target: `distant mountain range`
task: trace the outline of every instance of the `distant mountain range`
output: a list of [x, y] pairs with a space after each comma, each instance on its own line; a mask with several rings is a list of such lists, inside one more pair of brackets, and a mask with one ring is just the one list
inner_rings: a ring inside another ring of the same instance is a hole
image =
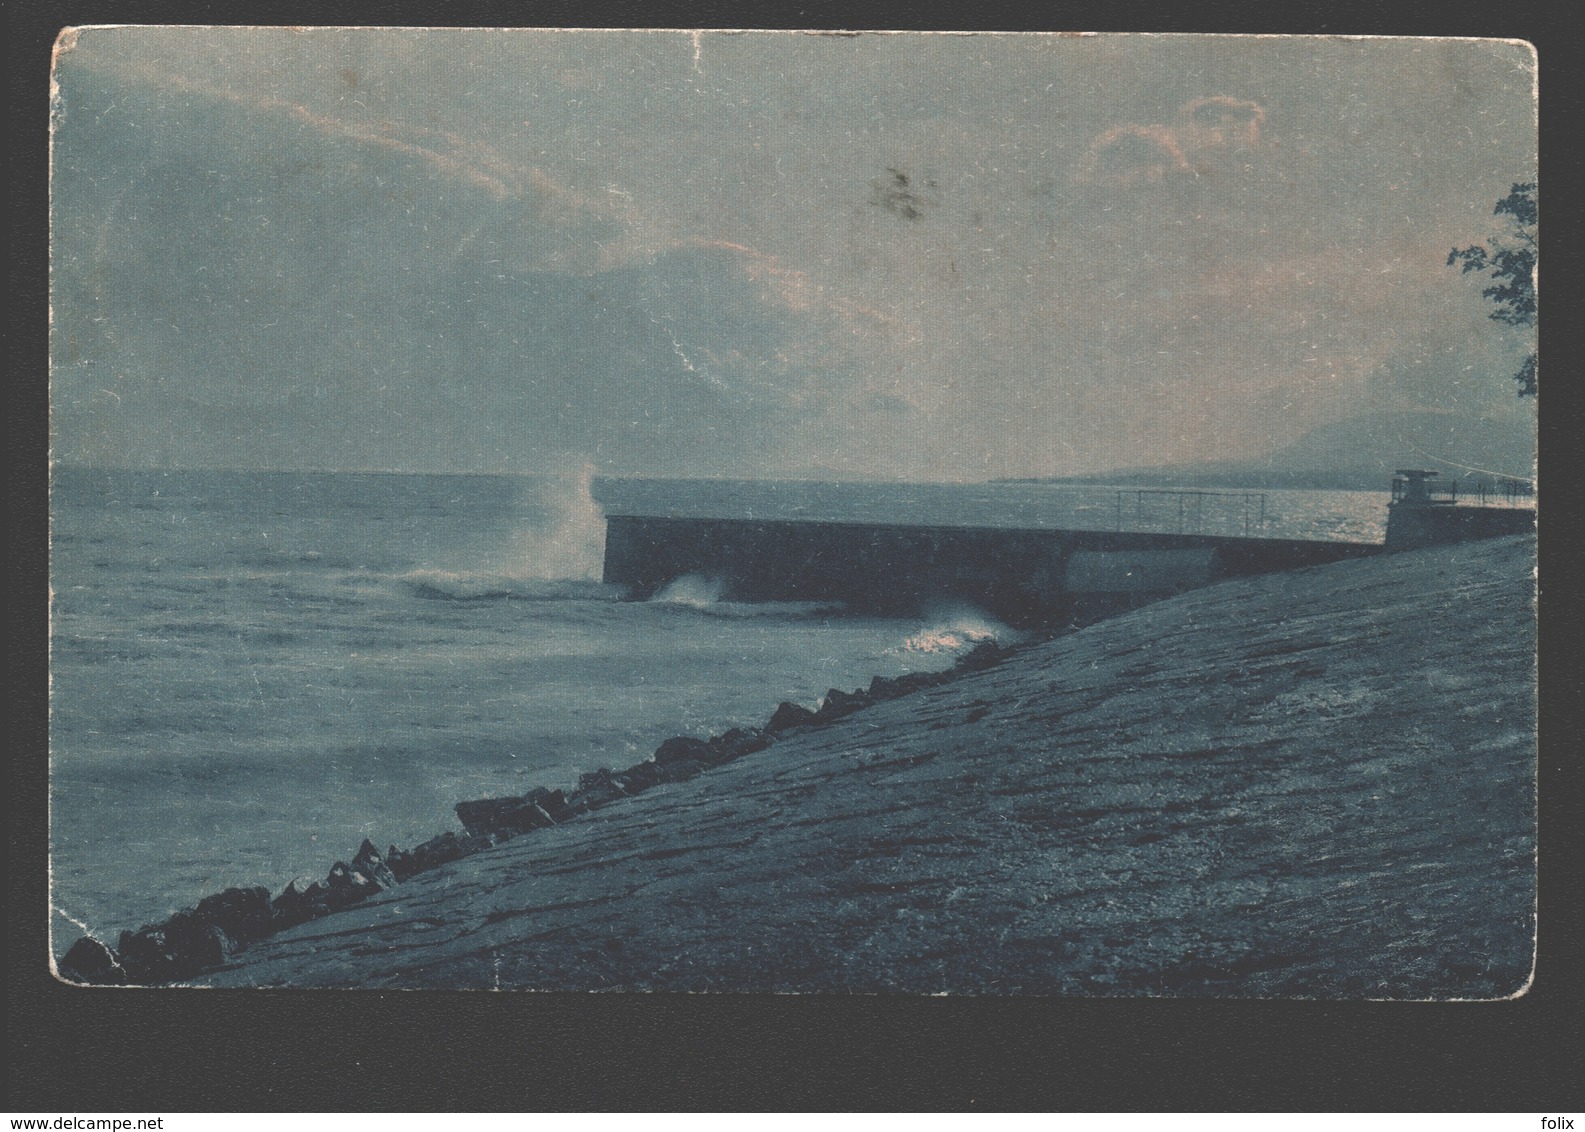
[[1444, 478], [1495, 477], [1534, 478], [1535, 426], [1528, 413], [1482, 418], [1430, 411], [1401, 411], [1366, 415], [1323, 426], [1264, 458], [1133, 468], [1080, 476], [1034, 477], [1027, 482], [1170, 485], [1215, 488], [1312, 488], [1342, 490], [1385, 490], [1397, 468], [1420, 467], [1437, 470]]

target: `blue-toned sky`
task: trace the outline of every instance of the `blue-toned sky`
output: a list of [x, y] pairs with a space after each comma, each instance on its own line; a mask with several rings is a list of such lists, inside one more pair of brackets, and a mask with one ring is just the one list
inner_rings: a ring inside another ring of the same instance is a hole
[[1469, 436], [1530, 420], [1509, 379], [1526, 342], [1489, 319], [1478, 281], [1446, 266], [1447, 251], [1495, 232], [1492, 204], [1536, 170], [1533, 58], [1525, 45], [1472, 41], [1106, 36], [95, 28], [66, 34], [57, 51], [54, 180], [52, 436], [58, 460], [113, 465], [535, 472], [587, 461], [616, 474], [868, 477], [959, 480], [1261, 456], [1334, 422], [1404, 410], [1438, 414]]

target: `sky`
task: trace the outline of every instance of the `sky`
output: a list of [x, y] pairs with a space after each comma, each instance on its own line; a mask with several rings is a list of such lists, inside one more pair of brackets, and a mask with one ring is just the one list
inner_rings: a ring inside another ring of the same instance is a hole
[[52, 106], [51, 409], [54, 459], [105, 466], [535, 473], [588, 464], [607, 474], [961, 481], [1267, 457], [1323, 429], [1412, 414], [1466, 437], [1508, 436], [1490, 460], [1525, 470], [1534, 405], [1513, 395], [1527, 333], [1491, 322], [1479, 280], [1446, 265], [1448, 251], [1502, 231], [1492, 205], [1537, 170], [1534, 59], [1528, 46], [1504, 41], [1346, 38], [104, 27], [68, 31], [57, 46]]

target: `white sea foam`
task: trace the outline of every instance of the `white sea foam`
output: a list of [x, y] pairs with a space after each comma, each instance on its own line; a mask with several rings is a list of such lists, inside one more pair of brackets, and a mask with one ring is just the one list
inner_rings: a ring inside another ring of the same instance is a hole
[[725, 586], [723, 580], [695, 574], [689, 574], [676, 579], [659, 591], [651, 600], [655, 602], [690, 606], [700, 608], [713, 605], [721, 601]]
[[592, 487], [596, 469], [594, 463], [586, 461], [569, 473], [555, 477], [537, 498], [549, 513], [546, 522], [515, 538], [513, 560], [507, 573], [512, 577], [587, 581], [599, 581], [603, 572], [605, 521], [603, 510], [594, 497]]
[[506, 599], [538, 601], [573, 600], [616, 600], [621, 594], [621, 588], [582, 578], [560, 578], [516, 577], [495, 573], [426, 569], [407, 572], [398, 578], [410, 591], [421, 597], [440, 600], [471, 601]]
[[1016, 643], [1026, 635], [1010, 628], [971, 606], [936, 607], [929, 611], [926, 626], [907, 638], [892, 652], [902, 654], [929, 654], [962, 652], [984, 641], [995, 641], [1001, 644]]
[[822, 602], [743, 602], [726, 600], [727, 587], [723, 579], [691, 573], [675, 579], [649, 599], [649, 603], [681, 608], [689, 612], [730, 619], [796, 619], [843, 612], [845, 607], [840, 603]]

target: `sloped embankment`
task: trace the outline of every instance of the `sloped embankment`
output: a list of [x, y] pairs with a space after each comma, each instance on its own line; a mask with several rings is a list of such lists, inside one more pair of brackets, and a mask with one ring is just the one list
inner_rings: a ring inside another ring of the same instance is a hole
[[865, 709], [829, 726], [795, 728], [765, 750], [412, 878], [349, 910], [266, 938], [200, 981], [213, 985], [929, 992], [1490, 998], [1518, 992], [1529, 977], [1534, 927], [1534, 538], [1457, 545], [1218, 584], [1025, 650], [999, 667]]

